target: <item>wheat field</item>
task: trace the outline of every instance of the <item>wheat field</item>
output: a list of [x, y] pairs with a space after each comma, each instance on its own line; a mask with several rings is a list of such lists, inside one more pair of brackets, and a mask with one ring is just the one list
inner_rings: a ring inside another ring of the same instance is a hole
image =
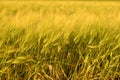
[[0, 5], [0, 80], [120, 80], [120, 2], [105, 1], [101, 2], [97, 1], [57, 1], [8, 1], [6, 2], [1, 0]]

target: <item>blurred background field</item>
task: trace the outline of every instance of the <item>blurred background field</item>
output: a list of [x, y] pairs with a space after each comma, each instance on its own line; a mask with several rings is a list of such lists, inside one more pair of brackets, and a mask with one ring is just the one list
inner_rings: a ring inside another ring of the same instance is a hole
[[59, 1], [5, 1], [1, 1], [0, 4], [0, 80], [92, 80], [120, 80], [120, 2], [114, 1], [99, 2], [99, 1]]

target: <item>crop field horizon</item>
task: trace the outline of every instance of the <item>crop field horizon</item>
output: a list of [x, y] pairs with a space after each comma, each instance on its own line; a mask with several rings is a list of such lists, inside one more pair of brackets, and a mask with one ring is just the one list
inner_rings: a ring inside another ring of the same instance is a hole
[[0, 4], [0, 80], [120, 80], [120, 2], [110, 1], [103, 2], [101, 1], [91, 1], [93, 2], [87, 1], [36, 1], [1, 1]]

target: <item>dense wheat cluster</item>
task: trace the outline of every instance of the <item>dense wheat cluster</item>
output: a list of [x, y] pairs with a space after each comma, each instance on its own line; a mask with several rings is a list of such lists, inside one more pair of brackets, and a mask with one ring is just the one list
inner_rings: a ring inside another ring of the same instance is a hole
[[120, 2], [83, 2], [77, 1], [73, 2], [71, 1], [67, 2], [63, 1], [40, 1], [42, 2], [36, 1], [37, 2], [29, 1], [21, 1], [17, 2], [17, 1], [12, 2], [11, 0], [7, 2], [0, 2], [0, 80], [119, 80], [120, 78]]

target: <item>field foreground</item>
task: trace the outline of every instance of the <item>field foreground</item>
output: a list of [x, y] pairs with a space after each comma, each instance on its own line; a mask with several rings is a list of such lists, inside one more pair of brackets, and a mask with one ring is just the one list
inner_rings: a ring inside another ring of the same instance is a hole
[[119, 80], [120, 78], [120, 3], [118, 2], [88, 2], [77, 1], [73, 2], [71, 1], [67, 2], [63, 1], [54, 1], [56, 2], [48, 1], [34, 2], [30, 1], [25, 2], [23, 1], [19, 2], [15, 1], [13, 2], [7, 1], [9, 2], [0, 2], [0, 80]]

